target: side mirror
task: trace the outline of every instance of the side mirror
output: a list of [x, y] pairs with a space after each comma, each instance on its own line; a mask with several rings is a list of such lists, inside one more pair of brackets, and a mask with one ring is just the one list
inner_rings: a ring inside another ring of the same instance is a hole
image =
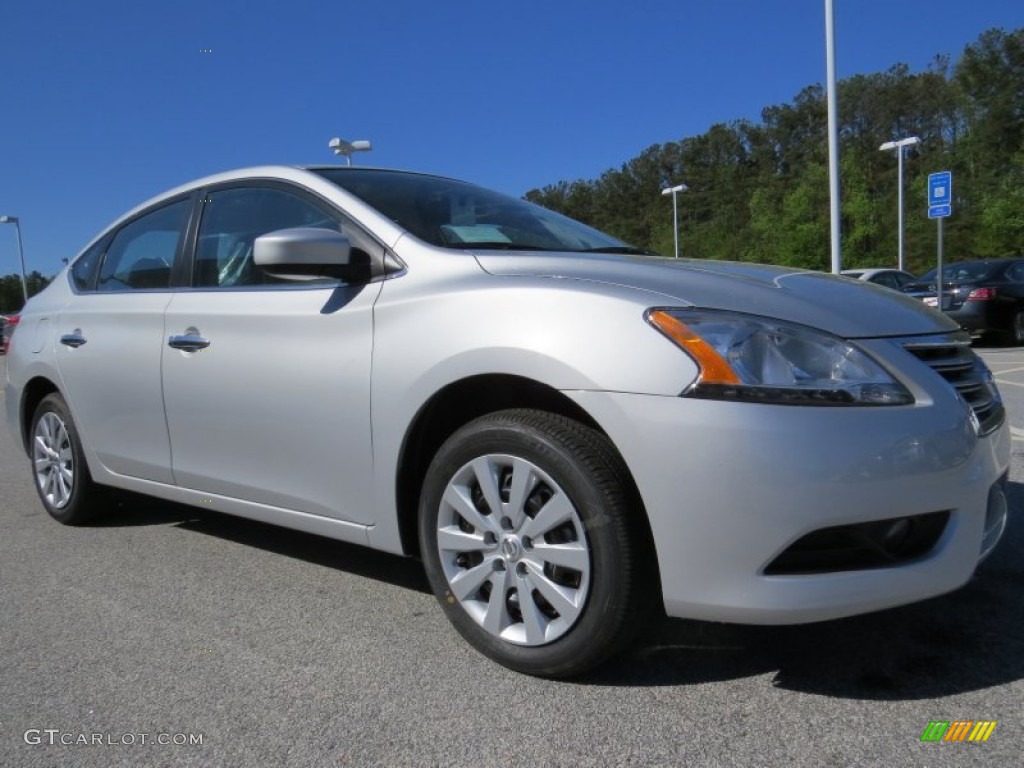
[[324, 228], [290, 228], [267, 233], [256, 238], [253, 247], [253, 258], [255, 265], [272, 275], [284, 279], [301, 281], [327, 277], [341, 277], [344, 269], [351, 264], [352, 249], [349, 239], [338, 231]]

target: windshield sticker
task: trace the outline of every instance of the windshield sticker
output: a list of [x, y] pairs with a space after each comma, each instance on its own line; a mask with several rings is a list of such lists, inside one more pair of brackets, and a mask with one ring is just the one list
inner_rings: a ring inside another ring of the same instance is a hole
[[446, 235], [450, 242], [472, 243], [477, 242], [512, 242], [509, 238], [501, 232], [500, 227], [493, 225], [480, 225], [464, 226], [442, 225], [441, 230]]

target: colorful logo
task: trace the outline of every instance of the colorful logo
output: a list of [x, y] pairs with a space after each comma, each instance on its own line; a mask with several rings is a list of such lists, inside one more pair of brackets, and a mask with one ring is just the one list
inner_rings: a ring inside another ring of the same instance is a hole
[[997, 721], [930, 721], [921, 737], [921, 742], [954, 741], [964, 741], [981, 742], [988, 741], [997, 724]]

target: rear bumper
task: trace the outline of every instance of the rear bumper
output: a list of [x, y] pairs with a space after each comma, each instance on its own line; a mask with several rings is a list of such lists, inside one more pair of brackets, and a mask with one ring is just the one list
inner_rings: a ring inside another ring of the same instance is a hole
[[1005, 329], [1007, 325], [998, 305], [995, 301], [968, 301], [957, 308], [946, 312], [947, 316], [973, 334], [978, 334]]

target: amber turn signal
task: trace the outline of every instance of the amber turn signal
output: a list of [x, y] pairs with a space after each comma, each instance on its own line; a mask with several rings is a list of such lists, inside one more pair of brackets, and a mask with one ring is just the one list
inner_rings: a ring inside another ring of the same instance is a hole
[[697, 383], [729, 384], [741, 384], [741, 380], [721, 355], [677, 318], [667, 312], [660, 310], [654, 310], [648, 314], [648, 321], [661, 332], [685, 351], [697, 362], [701, 370]]

